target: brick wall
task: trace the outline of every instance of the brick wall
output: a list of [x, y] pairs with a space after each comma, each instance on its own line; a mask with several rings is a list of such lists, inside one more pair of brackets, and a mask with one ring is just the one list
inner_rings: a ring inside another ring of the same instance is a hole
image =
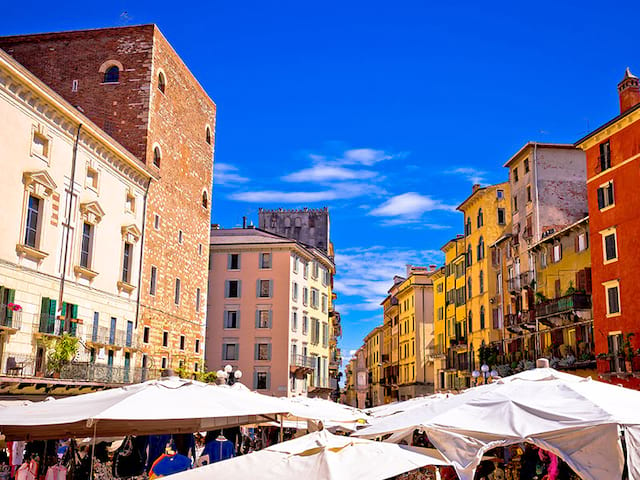
[[[203, 339], [206, 311], [208, 251], [215, 120], [215, 105], [154, 24], [138, 26], [8, 37], [0, 38], [0, 46], [72, 104], [81, 107], [85, 114], [156, 172], [160, 178], [150, 185], [147, 208], [139, 320], [139, 331], [145, 325], [151, 326], [150, 344], [142, 349], [153, 361], [149, 366], [160, 367], [161, 357], [167, 357], [170, 367], [177, 368], [181, 358], [192, 368], [195, 361], [202, 365], [202, 347], [199, 354], [194, 351], [195, 339]], [[104, 85], [102, 67], [109, 60], [123, 65], [118, 83]], [[158, 268], [157, 291], [153, 297], [149, 292], [151, 265]], [[153, 149], [157, 144], [163, 153], [159, 170], [153, 166]], [[175, 278], [181, 279], [181, 293], [179, 306], [174, 303]], [[161, 70], [165, 74], [166, 84], [164, 94], [158, 88], [158, 75]], [[169, 348], [162, 347], [162, 330], [170, 331]], [[196, 288], [201, 290], [200, 312], [196, 312]], [[181, 334], [186, 336], [185, 351], [178, 349]], [[154, 229], [155, 214], [160, 215], [160, 229]], [[211, 143], [206, 143], [206, 126], [211, 129]], [[203, 192], [206, 192], [207, 206], [203, 207]], [[73, 91], [74, 80], [77, 80], [77, 91]], [[182, 229], [182, 244], [177, 240]]]

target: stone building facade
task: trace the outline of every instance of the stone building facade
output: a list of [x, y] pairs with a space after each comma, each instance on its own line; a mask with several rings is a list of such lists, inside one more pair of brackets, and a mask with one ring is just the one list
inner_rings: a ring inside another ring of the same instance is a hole
[[328, 208], [320, 209], [311, 209], [307, 208], [290, 210], [280, 209], [275, 210], [259, 209], [259, 228], [299, 241], [304, 244], [318, 248], [328, 253], [330, 249], [330, 225]]
[[206, 315], [207, 268], [216, 106], [154, 24], [124, 27], [7, 37], [0, 38], [0, 46], [132, 153], [157, 179], [149, 183], [144, 225], [141, 232], [143, 259], [140, 281], [133, 286], [133, 295], [140, 297], [136, 325], [143, 342], [140, 366], [200, 370], [203, 358], [202, 345]]

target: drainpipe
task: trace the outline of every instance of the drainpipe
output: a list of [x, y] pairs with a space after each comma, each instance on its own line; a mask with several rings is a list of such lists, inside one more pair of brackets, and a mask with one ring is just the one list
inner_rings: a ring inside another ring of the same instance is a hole
[[71, 190], [67, 204], [67, 213], [66, 220], [67, 228], [65, 236], [64, 245], [63, 263], [59, 294], [58, 306], [56, 310], [56, 317], [60, 317], [62, 313], [64, 293], [68, 257], [71, 214], [71, 210], [73, 202], [73, 196], [75, 188], [75, 178], [77, 158], [77, 152], [82, 123], [79, 123], [78, 125], [73, 147], [71, 171], [70, 186]]
[[142, 229], [141, 233], [140, 248], [140, 254], [138, 278], [137, 298], [136, 302], [135, 325], [135, 329], [137, 330], [139, 319], [142, 279], [143, 259], [144, 243], [145, 239], [146, 223], [147, 202], [151, 181], [151, 177], [149, 177], [145, 191], [143, 199]]

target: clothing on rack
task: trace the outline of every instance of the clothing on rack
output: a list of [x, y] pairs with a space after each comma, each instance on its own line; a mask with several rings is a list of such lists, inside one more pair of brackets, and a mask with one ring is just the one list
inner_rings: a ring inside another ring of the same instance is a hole
[[38, 472], [38, 465], [35, 460], [31, 460], [31, 461], [23, 463], [18, 469], [16, 473], [15, 480], [36, 480]]
[[48, 468], [47, 472], [44, 480], [67, 480], [67, 468], [60, 465], [55, 465]]
[[11, 447], [11, 465], [13, 466], [18, 465], [16, 466], [22, 465], [24, 460], [25, 442], [23, 441], [13, 441]]
[[191, 469], [192, 463], [190, 459], [184, 455], [178, 454], [171, 455], [163, 454], [153, 464], [149, 473], [149, 479], [151, 480]]
[[150, 435], [148, 438], [148, 445], [146, 466], [146, 470], [149, 471], [154, 463], [161, 455], [165, 454], [165, 450], [167, 445], [171, 440], [171, 435], [165, 434], [167, 435]]
[[235, 448], [233, 442], [223, 437], [218, 437], [220, 438], [211, 441], [206, 444], [202, 454], [198, 460], [198, 466], [201, 466], [231, 458], [235, 456]]

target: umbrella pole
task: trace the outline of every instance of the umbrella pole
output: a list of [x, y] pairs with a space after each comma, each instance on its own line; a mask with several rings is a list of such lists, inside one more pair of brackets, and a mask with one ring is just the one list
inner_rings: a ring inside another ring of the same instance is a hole
[[280, 434], [279, 439], [280, 437], [280, 442], [281, 444], [284, 440], [283, 439], [283, 417], [284, 416], [280, 415]]
[[91, 454], [91, 463], [90, 480], [93, 480], [94, 476], [94, 462], [95, 452], [96, 434], [97, 422], [98, 421], [94, 420], [93, 429], [92, 445]]

